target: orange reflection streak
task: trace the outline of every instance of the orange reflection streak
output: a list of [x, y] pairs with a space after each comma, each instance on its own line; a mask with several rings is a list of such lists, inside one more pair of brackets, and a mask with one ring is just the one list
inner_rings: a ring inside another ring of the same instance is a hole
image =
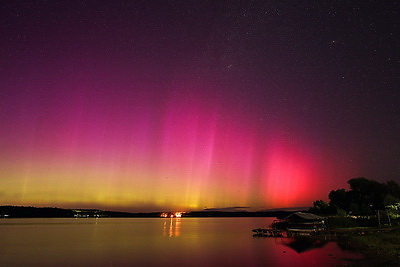
[[163, 234], [164, 236], [173, 237], [177, 237], [181, 235], [181, 230], [180, 232], [181, 225], [180, 227], [181, 221], [181, 219], [179, 218], [170, 218], [170, 220], [164, 222], [163, 227]]
[[179, 218], [178, 217], [175, 221], [175, 236], [177, 236], [177, 237], [181, 235], [181, 219]]

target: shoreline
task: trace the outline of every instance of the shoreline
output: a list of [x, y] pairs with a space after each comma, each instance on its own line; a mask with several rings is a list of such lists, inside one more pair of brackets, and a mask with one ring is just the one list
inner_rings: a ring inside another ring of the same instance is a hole
[[[76, 217], [95, 218], [109, 217], [110, 218], [154, 218], [161, 217], [161, 214], [171, 212], [158, 211], [160, 212], [132, 212], [110, 211], [95, 209], [68, 209], [52, 207], [38, 207], [16, 206], [0, 206], [0, 218], [72, 218]], [[190, 211], [182, 212], [182, 217], [281, 217], [288, 216], [293, 211], [277, 210], [275, 211], [256, 211], [252, 212], [248, 211]]]
[[357, 252], [362, 254], [364, 258], [350, 261], [353, 266], [400, 266], [400, 227], [392, 227], [390, 228], [382, 228], [375, 231], [369, 231], [362, 235], [344, 234], [338, 237], [337, 244], [343, 249]]

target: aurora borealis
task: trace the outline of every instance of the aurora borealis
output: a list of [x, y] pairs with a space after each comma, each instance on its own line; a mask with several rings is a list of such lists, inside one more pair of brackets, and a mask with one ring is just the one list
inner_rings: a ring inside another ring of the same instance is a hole
[[250, 210], [311, 205], [317, 199], [326, 199], [330, 190], [345, 187], [348, 179], [361, 176], [381, 181], [394, 180], [400, 183], [400, 113], [399, 109], [400, 59], [400, 6], [394, 2], [366, 1], [337, 2], [283, 1], [3, 1], [1, 5], [0, 28], [2, 39], [0, 47], [0, 203], [10, 205], [52, 206], [71, 208], [103, 208], [128, 211], [197, 210], [206, 208], [245, 207]]

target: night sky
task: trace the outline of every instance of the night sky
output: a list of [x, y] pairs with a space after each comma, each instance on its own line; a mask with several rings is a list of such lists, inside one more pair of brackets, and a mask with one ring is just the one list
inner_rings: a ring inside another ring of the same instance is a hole
[[361, 176], [383, 182], [400, 179], [400, 3], [396, 1], [78, 1], [10, 1], [0, 1], [0, 204], [112, 209], [129, 211], [198, 210], [206, 208], [244, 207], [248, 210], [289, 207], [310, 206], [317, 199], [328, 200], [327, 195], [332, 189], [347, 188], [347, 179]]

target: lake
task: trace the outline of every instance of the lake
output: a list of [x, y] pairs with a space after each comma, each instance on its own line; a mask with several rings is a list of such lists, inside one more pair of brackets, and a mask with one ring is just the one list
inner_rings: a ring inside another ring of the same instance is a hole
[[0, 219], [0, 266], [7, 266], [266, 266], [345, 266], [347, 262], [342, 259], [350, 259], [362, 258], [358, 254], [341, 250], [335, 242], [320, 241], [315, 248], [308, 247], [303, 244], [299, 247], [293, 240], [287, 238], [253, 237], [251, 229], [268, 226], [274, 218], [127, 218], [102, 218], [96, 219], [86, 218], [72, 219]]

